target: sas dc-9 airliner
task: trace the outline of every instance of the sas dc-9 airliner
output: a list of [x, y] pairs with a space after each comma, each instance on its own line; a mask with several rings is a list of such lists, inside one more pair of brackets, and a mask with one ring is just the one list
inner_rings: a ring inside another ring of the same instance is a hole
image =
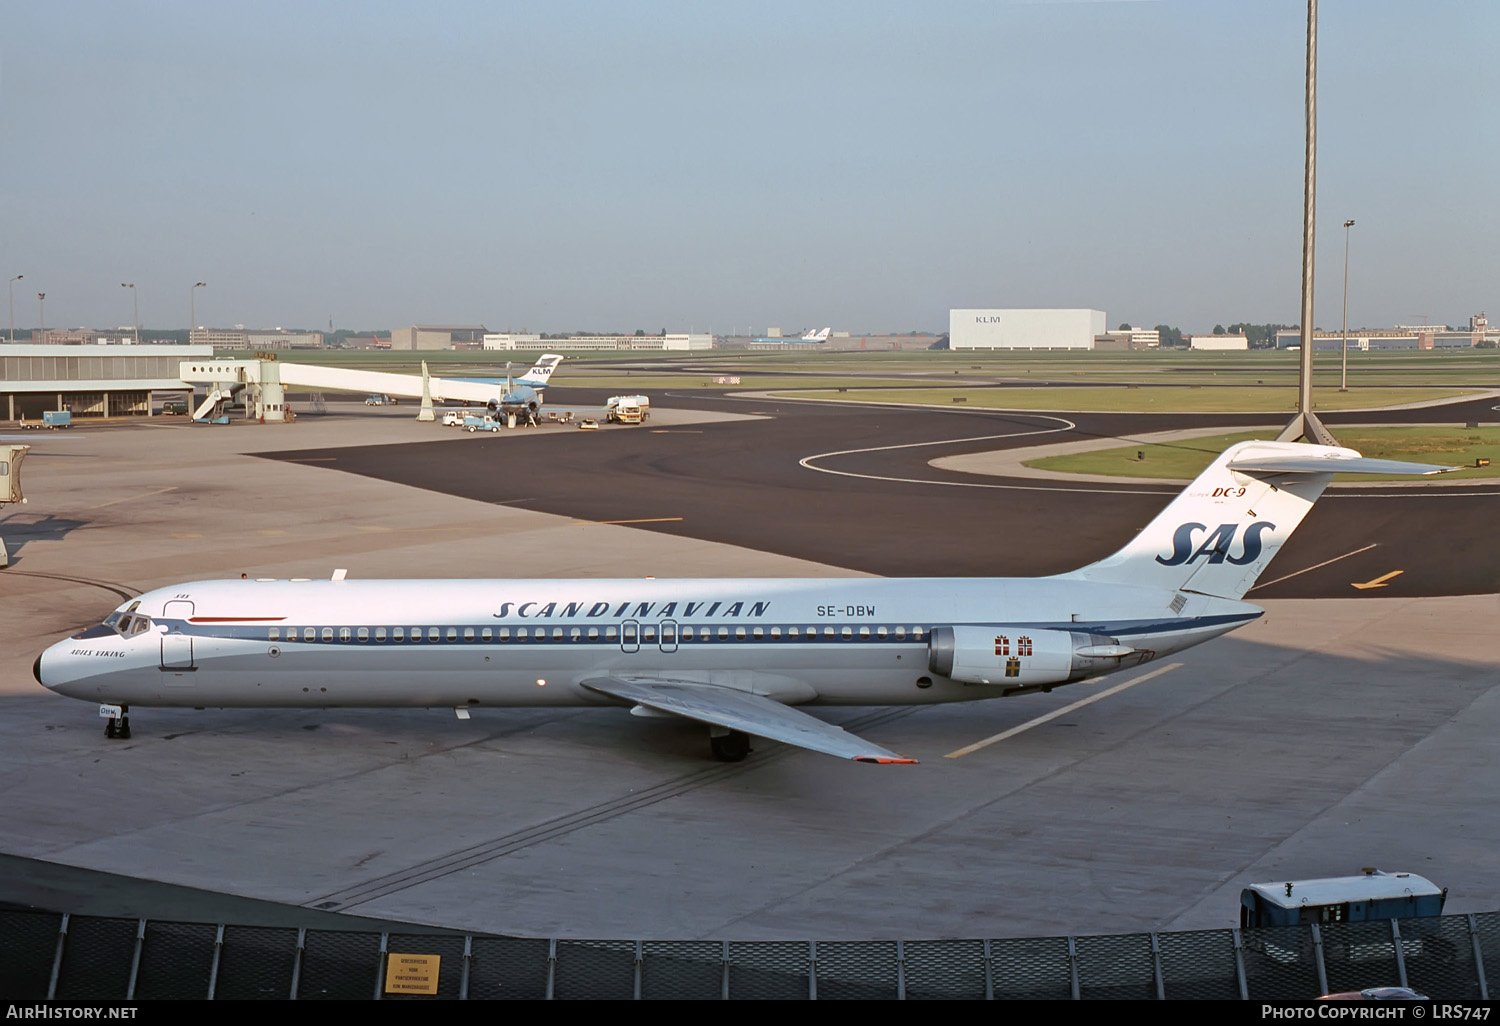
[[864, 762], [912, 762], [802, 711], [816, 705], [898, 705], [966, 701], [1045, 690], [1138, 665], [1217, 637], [1259, 617], [1263, 610], [1241, 600], [1337, 472], [1432, 474], [1451, 468], [1368, 459], [1347, 448], [1255, 441], [1232, 445], [1119, 552], [1073, 572], [1033, 579], [395, 580], [219, 580], [153, 589], [115, 610], [103, 623], [46, 649], [34, 663], [37, 681], [60, 694], [100, 703], [108, 737], [129, 737], [129, 707], [451, 707], [463, 718], [475, 707], [617, 705], [639, 715], [679, 716], [708, 725], [713, 754], [729, 762], [745, 758], [752, 735]]

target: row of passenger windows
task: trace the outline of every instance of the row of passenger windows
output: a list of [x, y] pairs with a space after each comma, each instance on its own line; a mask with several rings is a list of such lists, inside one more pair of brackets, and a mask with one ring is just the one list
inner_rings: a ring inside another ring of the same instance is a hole
[[341, 642], [411, 643], [416, 642], [465, 642], [498, 643], [535, 641], [595, 641], [648, 644], [721, 640], [792, 641], [843, 640], [924, 641], [926, 630], [920, 626], [769, 626], [686, 626], [645, 624], [635, 626], [541, 627], [425, 627], [308, 627], [300, 628], [268, 628], [268, 641]]

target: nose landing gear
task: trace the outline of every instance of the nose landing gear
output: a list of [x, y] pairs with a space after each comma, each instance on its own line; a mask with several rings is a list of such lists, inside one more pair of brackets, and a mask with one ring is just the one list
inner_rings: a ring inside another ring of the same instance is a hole
[[105, 735], [107, 739], [130, 739], [131, 735], [128, 713], [128, 706], [116, 706], [102, 705], [100, 709], [100, 716], [106, 718]]

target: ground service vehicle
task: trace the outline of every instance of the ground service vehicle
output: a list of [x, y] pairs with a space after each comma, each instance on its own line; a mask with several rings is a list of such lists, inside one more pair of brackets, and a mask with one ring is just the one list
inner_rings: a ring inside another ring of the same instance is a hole
[[1241, 895], [1241, 927], [1295, 926], [1305, 923], [1331, 923], [1441, 915], [1447, 892], [1422, 877], [1407, 873], [1385, 873], [1369, 867], [1362, 874], [1354, 876], [1256, 884], [1245, 888]]
[[638, 424], [649, 418], [649, 397], [641, 395], [617, 396], [608, 399], [606, 405], [606, 420], [617, 423], [628, 424]]
[[473, 433], [477, 431], [496, 432], [501, 431], [501, 423], [488, 416], [480, 416], [466, 415], [463, 420], [463, 426], [468, 432]]

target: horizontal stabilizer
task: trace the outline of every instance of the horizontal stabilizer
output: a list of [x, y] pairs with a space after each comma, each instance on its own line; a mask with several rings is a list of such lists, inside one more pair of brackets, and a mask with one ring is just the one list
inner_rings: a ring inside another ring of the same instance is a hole
[[1346, 473], [1409, 475], [1432, 475], [1460, 469], [1456, 467], [1341, 455], [1335, 453], [1313, 456], [1250, 457], [1229, 461], [1228, 468], [1233, 471], [1256, 473], [1304, 473], [1313, 474]]
[[840, 728], [765, 696], [723, 686], [688, 680], [660, 677], [609, 677], [584, 679], [580, 684], [589, 690], [679, 716], [823, 753], [863, 762], [909, 764], [917, 761], [878, 747]]

